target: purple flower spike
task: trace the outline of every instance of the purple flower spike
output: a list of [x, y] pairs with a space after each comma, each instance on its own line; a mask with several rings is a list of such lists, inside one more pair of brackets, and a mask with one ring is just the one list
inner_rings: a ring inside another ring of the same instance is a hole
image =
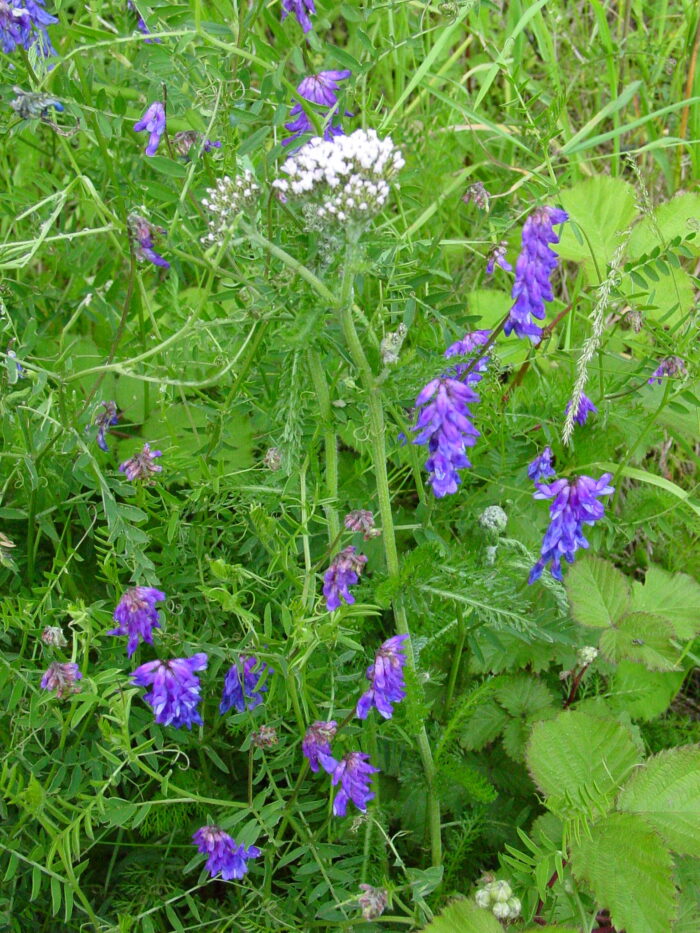
[[536, 483], [537, 490], [534, 494], [535, 499], [552, 499], [550, 510], [551, 521], [543, 540], [540, 558], [533, 567], [528, 580], [530, 584], [539, 579], [546, 565], [551, 563], [551, 572], [554, 579], [562, 580], [561, 557], [572, 563], [578, 548], [588, 548], [588, 542], [583, 535], [582, 527], [585, 523], [591, 525], [604, 516], [604, 506], [597, 498], [614, 493], [614, 488], [608, 484], [612, 474], [606, 472], [597, 481], [585, 475], [574, 478], [571, 484], [565, 477], [550, 484]]
[[193, 724], [202, 724], [202, 720], [197, 708], [201, 698], [200, 694], [201, 684], [195, 672], [207, 669], [207, 654], [199, 653], [189, 658], [179, 658], [164, 662], [157, 660], [143, 664], [132, 673], [132, 684], [139, 686], [152, 686], [152, 690], [143, 696], [144, 701], [153, 708], [156, 722], [165, 725], [172, 725], [177, 728], [187, 726], [190, 730]]
[[291, 12], [297, 19], [304, 33], [309, 32], [313, 27], [308, 13], [315, 14], [316, 10], [313, 0], [282, 0], [282, 18], [283, 22]]
[[328, 70], [304, 78], [297, 87], [297, 91], [304, 99], [329, 108], [337, 105], [337, 93], [339, 89], [338, 82], [349, 78], [353, 72], [349, 70]]
[[139, 645], [139, 639], [153, 645], [153, 628], [160, 628], [161, 616], [155, 606], [155, 602], [163, 602], [166, 598], [165, 593], [152, 587], [137, 586], [126, 591], [120, 600], [114, 612], [113, 618], [118, 624], [117, 628], [110, 630], [107, 634], [122, 636], [128, 634], [127, 653], [129, 658], [133, 655]]
[[558, 256], [548, 245], [560, 242], [552, 227], [568, 220], [568, 214], [563, 210], [545, 206], [535, 210], [525, 222], [522, 233], [522, 247], [516, 263], [515, 280], [511, 295], [515, 300], [503, 330], [507, 336], [514, 330], [519, 338], [527, 337], [534, 343], [538, 343], [541, 338], [542, 329], [532, 321], [532, 316], [541, 320], [545, 317], [545, 302], [553, 300], [550, 277], [558, 262]]
[[140, 120], [133, 126], [136, 132], [146, 131], [150, 134], [148, 144], [145, 150], [146, 156], [153, 156], [156, 152], [166, 128], [166, 116], [164, 104], [159, 101], [154, 101], [147, 109]]
[[357, 554], [355, 546], [348, 546], [335, 556], [324, 576], [323, 594], [326, 598], [326, 606], [328, 611], [334, 611], [340, 607], [342, 598], [346, 604], [353, 604], [356, 600], [349, 590], [349, 586], [357, 584], [367, 559], [366, 555]]
[[6, 0], [0, 0], [0, 39], [3, 51], [7, 54], [12, 53], [18, 45], [26, 49], [30, 47], [30, 36], [33, 24], [31, 16], [26, 9], [18, 8]]
[[648, 384], [661, 383], [664, 377], [668, 376], [685, 375], [687, 372], [686, 364], [682, 358], [678, 356], [670, 356], [663, 359], [648, 380]]
[[553, 454], [550, 447], [546, 446], [540, 455], [531, 462], [528, 468], [528, 477], [533, 481], [538, 482], [555, 476], [556, 472], [552, 465]]
[[247, 861], [260, 855], [261, 850], [255, 846], [245, 847], [236, 843], [234, 839], [218, 826], [208, 825], [201, 828], [193, 834], [192, 838], [200, 853], [208, 855], [206, 868], [212, 877], [220, 874], [224, 881], [242, 879], [248, 870]]
[[[471, 356], [477, 348], [486, 344], [491, 336], [491, 330], [478, 330], [466, 333], [463, 339], [450, 345], [444, 353], [445, 358], [449, 359], [455, 356]], [[490, 356], [486, 355], [478, 359], [478, 360], [466, 377], [466, 384], [474, 385], [481, 381], [483, 374], [487, 369]], [[452, 371], [460, 380], [472, 364], [468, 362], [455, 364]]]
[[153, 238], [157, 234], [164, 234], [165, 230], [152, 224], [145, 218], [135, 213], [130, 213], [127, 218], [128, 229], [136, 259], [141, 262], [148, 261], [155, 265], [167, 269], [171, 264], [155, 251]]
[[117, 425], [119, 421], [117, 407], [115, 401], [103, 401], [101, 404], [103, 409], [101, 412], [98, 408], [98, 413], [94, 420], [93, 425], [98, 427], [97, 436], [97, 445], [105, 452], [109, 450], [106, 439], [106, 434], [111, 426]]
[[402, 701], [406, 696], [403, 669], [406, 663], [406, 658], [404, 644], [409, 636], [405, 633], [386, 640], [377, 651], [374, 663], [367, 668], [366, 675], [371, 684], [370, 689], [363, 694], [356, 707], [356, 716], [362, 720], [366, 719], [373, 706], [386, 720], [394, 716], [392, 704]]
[[150, 480], [152, 474], [161, 472], [163, 467], [155, 463], [155, 459], [162, 456], [162, 452], [158, 450], [151, 451], [149, 443], [145, 443], [142, 451], [136, 454], [131, 458], [123, 462], [119, 467], [120, 472], [124, 473], [129, 481], [144, 480]]
[[492, 275], [496, 266], [498, 266], [506, 271], [512, 271], [512, 265], [506, 261], [505, 256], [507, 249], [507, 241], [502, 241], [492, 249], [487, 262], [486, 271], [486, 275]]
[[258, 659], [253, 656], [248, 657], [241, 655], [237, 662], [232, 665], [225, 676], [222, 700], [220, 704], [220, 713], [224, 714], [233, 706], [239, 712], [256, 708], [263, 700], [262, 693], [268, 690], [267, 684], [260, 684], [261, 680], [266, 671], [270, 675], [275, 672], [262, 661], [258, 670], [253, 670], [258, 664]]
[[359, 752], [349, 752], [339, 762], [329, 756], [321, 755], [321, 763], [325, 770], [332, 775], [332, 785], [337, 786], [340, 782], [341, 788], [336, 795], [333, 805], [333, 811], [336, 816], [345, 816], [348, 802], [352, 801], [361, 812], [365, 812], [368, 804], [375, 796], [369, 789], [372, 774], [378, 773], [379, 769], [372, 766], [369, 762], [369, 755]]
[[76, 681], [82, 679], [82, 675], [76, 663], [72, 662], [61, 663], [55, 662], [48, 667], [41, 680], [41, 687], [48, 691], [54, 691], [59, 699], [78, 691], [80, 689], [76, 685]]
[[302, 749], [304, 756], [308, 759], [311, 770], [317, 773], [321, 759], [331, 757], [331, 749], [330, 744], [337, 730], [337, 721], [324, 722], [316, 721], [308, 728], [302, 743]]
[[[590, 413], [596, 413], [598, 410], [591, 400], [582, 392], [574, 419], [577, 424], [583, 426], [586, 422]], [[571, 402], [568, 402], [566, 408], [567, 415], [571, 408]]]

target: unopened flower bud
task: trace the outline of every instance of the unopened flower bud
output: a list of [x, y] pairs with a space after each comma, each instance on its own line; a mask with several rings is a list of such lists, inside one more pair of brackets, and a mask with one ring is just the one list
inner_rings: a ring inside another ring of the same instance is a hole
[[380, 344], [380, 351], [382, 362], [386, 365], [394, 365], [398, 362], [401, 349], [407, 333], [407, 328], [405, 324], [401, 323], [396, 330], [385, 335]]
[[375, 888], [368, 884], [360, 884], [359, 887], [363, 892], [358, 899], [358, 903], [362, 909], [362, 915], [364, 920], [372, 920], [378, 918], [384, 911], [388, 903], [388, 895], [386, 890], [382, 888]]
[[515, 919], [520, 915], [521, 909], [521, 903], [520, 899], [514, 896], [507, 901], [507, 905], [510, 910], [510, 919]]
[[497, 919], [502, 920], [510, 919], [510, 908], [506, 902], [498, 901], [492, 904], [492, 913]]
[[345, 527], [349, 530], [357, 532], [362, 532], [364, 540], [369, 540], [380, 535], [380, 530], [374, 527], [374, 518], [371, 511], [363, 509], [358, 509], [351, 512], [346, 515], [344, 521]]
[[489, 209], [489, 203], [490, 195], [481, 181], [474, 183], [468, 187], [466, 192], [462, 199], [466, 203], [474, 202], [479, 209], [486, 211]]
[[270, 470], [275, 472], [281, 469], [282, 465], [282, 455], [280, 449], [276, 447], [272, 447], [267, 450], [263, 460], [264, 465]]
[[43, 631], [41, 637], [44, 644], [55, 647], [64, 647], [68, 644], [62, 630], [59, 626], [46, 626]]
[[486, 909], [490, 907], [491, 899], [489, 891], [485, 888], [480, 888], [482, 889], [478, 889], [475, 895], [475, 901], [478, 907]]
[[491, 887], [491, 896], [493, 901], [498, 902], [506, 902], [512, 895], [512, 890], [508, 882], [503, 880], [500, 880], [493, 883]]
[[508, 520], [507, 513], [499, 506], [493, 506], [486, 507], [478, 519], [483, 528], [490, 532], [500, 535], [505, 530]]

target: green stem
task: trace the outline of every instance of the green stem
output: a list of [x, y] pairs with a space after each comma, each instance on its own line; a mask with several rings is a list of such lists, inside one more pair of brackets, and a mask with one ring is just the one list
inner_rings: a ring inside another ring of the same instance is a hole
[[[396, 581], [399, 575], [399, 563], [392, 512], [385, 444], [385, 425], [381, 396], [355, 326], [352, 310], [352, 289], [353, 271], [358, 239], [348, 235], [344, 264], [343, 281], [350, 280], [347, 299], [340, 308], [341, 323], [346, 344], [360, 377], [367, 399], [372, 457], [382, 529], [382, 536], [388, 573]], [[430, 835], [433, 866], [440, 866], [442, 859], [440, 804], [435, 789], [435, 768], [425, 726], [421, 726], [416, 738], [427, 785]], [[405, 610], [398, 596], [394, 601], [394, 614], [397, 633], [411, 636]], [[407, 667], [415, 675], [416, 666], [410, 637], [406, 644]]]
[[457, 606], [458, 628], [458, 634], [457, 643], [453, 657], [447, 685], [444, 704], [445, 716], [447, 717], [451, 706], [461, 663], [462, 657], [467, 631], [464, 621], [462, 608]]
[[324, 508], [327, 520], [329, 541], [331, 542], [338, 536], [340, 531], [339, 520], [336, 505], [338, 498], [338, 461], [337, 436], [334, 430], [328, 383], [322, 365], [319, 353], [315, 350], [310, 350], [308, 356], [309, 368], [319, 407], [323, 428], [327, 493], [330, 501]]

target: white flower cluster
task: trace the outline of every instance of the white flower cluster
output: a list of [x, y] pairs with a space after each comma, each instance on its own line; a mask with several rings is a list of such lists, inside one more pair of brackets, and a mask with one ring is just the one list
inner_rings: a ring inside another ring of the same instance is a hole
[[390, 183], [405, 163], [400, 151], [395, 147], [390, 137], [381, 140], [375, 131], [358, 129], [349, 136], [339, 136], [329, 140], [314, 138], [283, 163], [281, 170], [288, 177], [275, 180], [272, 184], [283, 200], [298, 199], [305, 203], [307, 216], [311, 205], [316, 220], [325, 223], [365, 223], [382, 209], [389, 197]]
[[598, 656], [598, 649], [593, 646], [584, 646], [577, 651], [577, 661], [582, 666], [587, 666], [594, 662]]
[[507, 513], [499, 506], [495, 505], [486, 507], [479, 517], [479, 523], [488, 531], [497, 534], [504, 533], [508, 519]]
[[500, 920], [516, 919], [521, 913], [521, 900], [513, 895], [511, 887], [506, 881], [493, 881], [476, 891], [475, 899], [477, 906], [491, 910], [495, 917]]
[[203, 244], [221, 243], [233, 225], [235, 217], [245, 209], [255, 204], [260, 189], [249, 169], [242, 173], [232, 178], [228, 176], [218, 179], [215, 188], [208, 188], [207, 193], [209, 197], [202, 200], [202, 205], [211, 212], [212, 216], [209, 220], [209, 233], [200, 239]]

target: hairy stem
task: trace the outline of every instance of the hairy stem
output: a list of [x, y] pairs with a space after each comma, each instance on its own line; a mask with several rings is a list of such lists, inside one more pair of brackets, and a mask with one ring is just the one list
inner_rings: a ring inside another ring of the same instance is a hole
[[323, 429], [327, 494], [330, 501], [324, 508], [328, 526], [328, 537], [330, 543], [339, 535], [340, 527], [336, 505], [338, 497], [338, 461], [337, 436], [334, 430], [328, 383], [322, 365], [320, 356], [317, 350], [311, 349], [308, 355], [309, 368], [319, 408]]

